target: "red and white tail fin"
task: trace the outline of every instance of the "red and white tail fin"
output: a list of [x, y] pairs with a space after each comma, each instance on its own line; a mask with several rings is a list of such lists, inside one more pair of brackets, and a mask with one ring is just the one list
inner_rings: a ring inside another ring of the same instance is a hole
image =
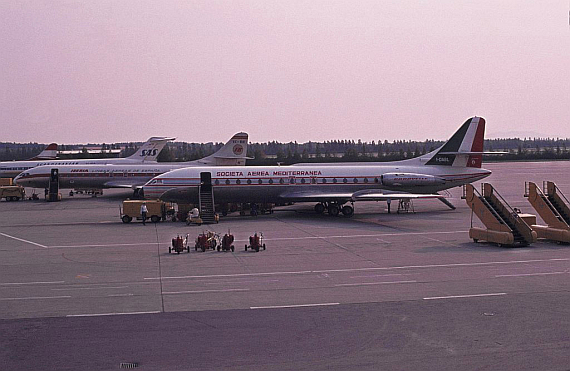
[[47, 160], [56, 159], [57, 157], [58, 149], [58, 145], [55, 143], [50, 143], [44, 150], [34, 157], [29, 160]]
[[428, 154], [421, 157], [429, 159], [425, 165], [437, 165], [463, 167], [473, 167], [480, 168], [482, 161], [484, 139], [485, 121], [482, 117], [472, 117], [465, 122], [443, 146]]
[[196, 160], [196, 163], [215, 166], [244, 166], [246, 159], [252, 159], [247, 157], [248, 141], [248, 134], [244, 132], [241, 132], [236, 134], [221, 148], [213, 154], [202, 159]]

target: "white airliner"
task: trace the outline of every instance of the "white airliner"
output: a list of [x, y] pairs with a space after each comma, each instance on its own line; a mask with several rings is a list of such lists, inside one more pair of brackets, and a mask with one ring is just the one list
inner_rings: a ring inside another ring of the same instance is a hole
[[354, 213], [353, 202], [357, 201], [428, 198], [443, 198], [437, 192], [479, 180], [491, 174], [489, 170], [481, 169], [483, 148], [485, 119], [474, 117], [467, 120], [443, 146], [425, 155], [412, 159], [372, 165], [320, 165], [263, 166], [208, 168], [189, 167], [168, 172], [154, 178], [143, 186], [145, 198], [160, 198], [167, 201], [190, 203], [198, 203], [200, 185], [212, 185], [215, 203], [237, 202], [264, 203], [307, 202], [316, 202], [315, 211], [321, 213], [327, 210], [330, 215], [337, 215], [341, 212], [348, 217]]
[[214, 154], [198, 160], [186, 162], [178, 162], [143, 164], [129, 163], [94, 165], [61, 165], [51, 164], [37, 167], [23, 172], [14, 179], [16, 183], [26, 187], [43, 188], [48, 186], [51, 170], [57, 167], [59, 175], [59, 188], [86, 189], [125, 188], [138, 188], [154, 177], [168, 171], [190, 166], [243, 166], [247, 157], [248, 133], [237, 133], [219, 150]]
[[54, 167], [54, 166], [71, 165], [106, 164], [126, 164], [151, 163], [156, 163], [156, 158], [167, 142], [176, 138], [158, 137], [151, 137], [131, 156], [124, 158], [81, 159], [59, 160], [45, 160], [35, 159], [24, 161], [14, 161], [0, 162], [0, 177], [9, 177], [13, 178], [22, 172], [36, 167], [48, 165]]

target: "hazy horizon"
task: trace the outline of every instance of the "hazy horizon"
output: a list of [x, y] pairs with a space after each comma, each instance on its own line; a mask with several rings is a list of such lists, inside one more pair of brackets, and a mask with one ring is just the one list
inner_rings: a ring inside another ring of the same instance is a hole
[[569, 5], [567, 1], [410, 1], [292, 1], [288, 2], [248, 1], [46, 1], [0, 2], [0, 51], [0, 119], [3, 142], [111, 143], [144, 141], [151, 136], [173, 136], [185, 142], [226, 142], [235, 132], [247, 131], [251, 142], [300, 142], [350, 139], [366, 141], [448, 139], [465, 120], [474, 115], [486, 118], [488, 139], [509, 132], [538, 133], [537, 137], [570, 138], [570, 46]]

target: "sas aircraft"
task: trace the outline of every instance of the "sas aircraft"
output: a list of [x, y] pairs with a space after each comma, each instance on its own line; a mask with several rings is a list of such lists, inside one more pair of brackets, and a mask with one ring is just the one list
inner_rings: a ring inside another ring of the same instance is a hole
[[492, 174], [489, 170], [481, 169], [485, 123], [485, 119], [478, 117], [472, 117], [463, 124], [443, 146], [425, 155], [412, 159], [379, 164], [339, 165], [306, 164], [302, 166], [296, 165], [287, 166], [211, 167], [189, 167], [171, 171], [156, 177], [143, 186], [145, 198], [159, 198], [163, 200], [184, 203], [199, 203], [200, 188], [213, 189], [214, 203], [267, 203], [316, 202], [315, 210], [318, 214], [326, 211], [331, 215], [343, 214], [348, 217], [354, 213], [354, 201], [372, 201], [405, 200], [424, 198], [438, 198], [453, 208], [438, 192], [482, 179]]
[[[59, 167], [65, 165], [111, 164], [124, 164], [151, 163], [156, 162], [156, 158], [167, 142], [176, 138], [158, 137], [151, 137], [131, 156], [124, 158], [81, 159], [59, 160], [46, 160], [40, 158], [23, 161], [14, 161], [0, 162], [0, 177], [7, 177], [14, 178], [22, 172], [36, 167], [43, 166]], [[55, 144], [51, 144], [45, 149], [47, 150]]]
[[87, 164], [71, 165], [63, 165], [51, 164], [37, 167], [23, 172], [15, 178], [14, 182], [25, 187], [44, 188], [48, 186], [52, 169], [58, 169], [59, 177], [59, 188], [90, 190], [95, 190], [107, 188], [131, 188], [135, 190], [135, 197], [142, 185], [154, 177], [168, 171], [190, 166], [244, 166], [246, 160], [248, 144], [248, 133], [236, 133], [222, 148], [215, 153], [202, 159], [187, 162], [141, 163], [127, 163], [92, 165]]

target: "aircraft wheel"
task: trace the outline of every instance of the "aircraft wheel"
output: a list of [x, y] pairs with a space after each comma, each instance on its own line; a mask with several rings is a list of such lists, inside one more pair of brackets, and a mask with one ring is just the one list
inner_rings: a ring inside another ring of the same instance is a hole
[[328, 211], [329, 215], [334, 216], [338, 216], [339, 212], [339, 208], [338, 205], [334, 204], [330, 204], [328, 208]]
[[317, 203], [314, 208], [315, 212], [318, 214], [323, 214], [325, 210], [325, 206], [321, 203]]
[[345, 217], [352, 217], [354, 213], [354, 209], [353, 207], [349, 205], [346, 205], [342, 207], [342, 212]]

